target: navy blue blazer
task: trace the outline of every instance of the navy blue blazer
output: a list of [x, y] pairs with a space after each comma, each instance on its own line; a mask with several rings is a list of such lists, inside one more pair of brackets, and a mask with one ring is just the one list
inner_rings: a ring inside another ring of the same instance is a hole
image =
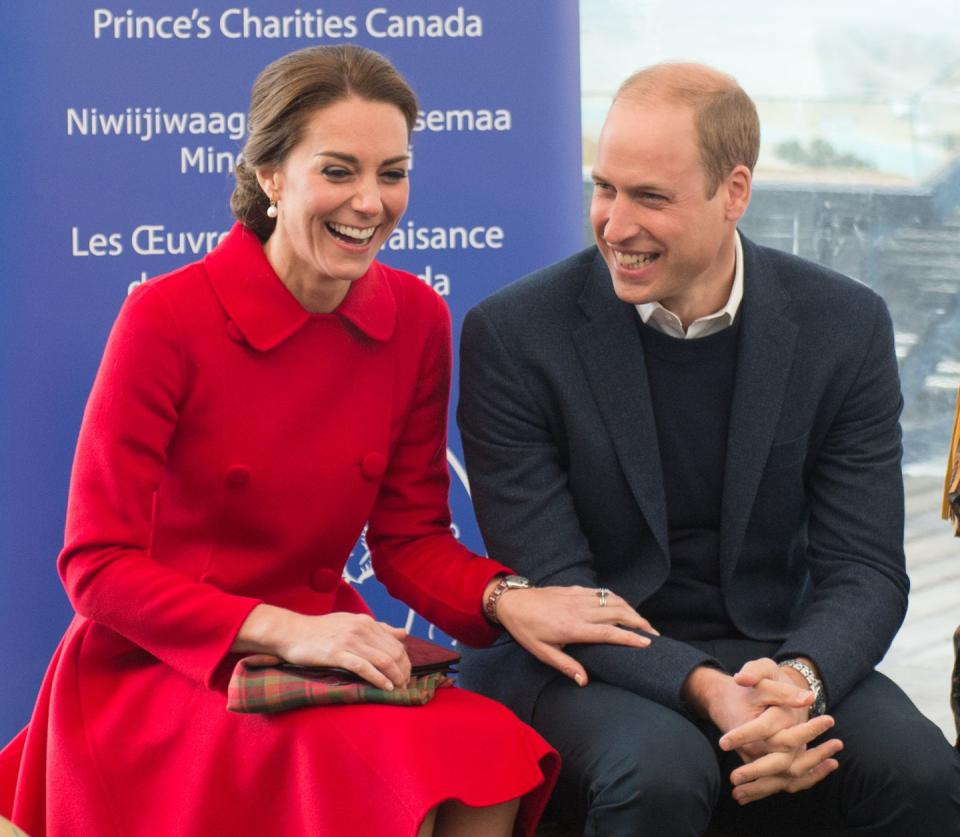
[[[903, 619], [909, 585], [904, 566], [900, 415], [902, 403], [890, 316], [882, 299], [863, 284], [796, 257], [755, 245], [744, 237], [744, 299], [724, 475], [720, 542], [723, 596], [732, 622], [745, 637], [778, 643], [777, 659], [803, 654], [814, 660], [823, 676], [829, 705], [834, 705], [881, 660]], [[470, 311], [462, 328], [459, 420], [476, 515], [490, 556], [541, 584], [607, 586], [643, 611], [643, 602], [664, 583], [670, 571], [666, 512], [655, 426], [635, 308], [617, 299], [602, 256], [593, 247], [507, 286]], [[593, 678], [622, 686], [681, 711], [681, 685], [694, 667], [711, 659], [701, 650], [665, 636], [643, 650], [603, 644], [568, 647]], [[489, 649], [465, 649], [460, 682], [507, 704], [528, 721], [541, 688], [557, 674], [504, 635]]]

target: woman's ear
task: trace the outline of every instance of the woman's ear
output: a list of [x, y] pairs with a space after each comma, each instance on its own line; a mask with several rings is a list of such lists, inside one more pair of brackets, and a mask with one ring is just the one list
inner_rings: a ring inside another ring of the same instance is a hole
[[271, 168], [256, 169], [256, 177], [261, 188], [270, 201], [275, 201], [279, 200], [280, 173], [275, 169]]

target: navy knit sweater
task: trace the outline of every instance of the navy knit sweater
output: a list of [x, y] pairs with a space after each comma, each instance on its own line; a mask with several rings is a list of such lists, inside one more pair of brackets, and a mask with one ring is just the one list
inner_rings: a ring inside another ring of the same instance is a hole
[[739, 315], [731, 327], [705, 337], [687, 340], [672, 337], [639, 322], [657, 430], [667, 508], [671, 572], [663, 587], [642, 604], [640, 610], [661, 632], [681, 640], [710, 639], [737, 635], [722, 601], [719, 550], [722, 492], [730, 409], [733, 389], [740, 321]]

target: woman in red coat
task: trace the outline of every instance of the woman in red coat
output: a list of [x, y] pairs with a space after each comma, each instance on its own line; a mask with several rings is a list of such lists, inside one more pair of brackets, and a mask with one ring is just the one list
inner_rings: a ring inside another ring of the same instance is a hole
[[647, 642], [615, 624], [650, 627], [615, 595], [601, 602], [590, 590], [503, 590], [506, 567], [470, 553], [450, 536], [444, 439], [450, 367], [450, 326], [444, 302], [418, 279], [373, 261], [408, 204], [408, 142], [417, 104], [405, 82], [380, 55], [356, 47], [318, 47], [287, 55], [264, 70], [254, 86], [247, 143], [231, 206], [239, 221], [222, 244], [201, 261], [147, 283], [131, 294], [117, 318], [84, 417], [71, 482], [66, 539], [58, 570], [77, 613], [55, 654], [28, 727], [2, 754], [15, 788], [0, 789], [0, 810], [32, 835], [346, 835], [358, 837], [531, 834], [557, 772], [557, 756], [542, 739], [501, 706], [459, 689], [441, 688], [425, 706], [347, 705], [303, 708], [270, 715], [233, 714], [225, 708], [225, 686], [240, 655], [266, 651], [294, 664], [339, 666], [388, 691], [406, 684], [411, 673], [400, 630], [376, 622], [341, 571], [366, 521], [376, 575], [392, 593], [465, 644], [487, 644], [505, 627], [537, 656], [585, 684], [585, 672], [560, 649], [570, 641]]

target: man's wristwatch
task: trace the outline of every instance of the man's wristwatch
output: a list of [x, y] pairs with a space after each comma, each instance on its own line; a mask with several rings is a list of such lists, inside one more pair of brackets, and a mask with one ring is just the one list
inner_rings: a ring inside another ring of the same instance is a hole
[[795, 658], [789, 658], [778, 663], [782, 667], [791, 667], [800, 673], [807, 682], [809, 688], [815, 696], [814, 702], [810, 708], [810, 717], [822, 716], [826, 711], [826, 697], [823, 683], [814, 670], [804, 662]]
[[484, 604], [484, 612], [488, 620], [495, 625], [501, 624], [496, 616], [496, 607], [500, 598], [507, 590], [514, 589], [529, 589], [534, 587], [533, 583], [527, 578], [517, 575], [503, 575], [488, 596]]

